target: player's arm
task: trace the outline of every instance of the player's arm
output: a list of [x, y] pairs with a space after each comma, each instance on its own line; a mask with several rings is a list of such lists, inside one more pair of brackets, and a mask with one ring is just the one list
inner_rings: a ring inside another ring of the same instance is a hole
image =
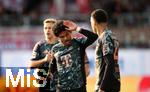
[[51, 53], [49, 52], [48, 51], [45, 57], [41, 59], [40, 54], [40, 46], [38, 42], [34, 47], [34, 48], [32, 52], [32, 57], [29, 61], [27, 67], [30, 68], [36, 68], [40, 66], [40, 65], [50, 61], [52, 57]]
[[40, 65], [51, 61], [51, 53], [47, 53], [45, 57], [42, 59], [36, 60], [32, 60], [34, 59], [29, 60], [28, 65], [29, 68], [36, 68], [40, 66]]
[[114, 48], [113, 44], [110, 39], [106, 38], [106, 39], [103, 43], [102, 49], [103, 53], [104, 61], [106, 64], [106, 65], [103, 78], [101, 79], [103, 79], [101, 85], [100, 84], [101, 90], [107, 90], [107, 86], [111, 84], [110, 83], [113, 77], [114, 77], [112, 73], [114, 72], [114, 60], [113, 56], [114, 58], [113, 51], [113, 46]]
[[52, 47], [51, 51], [52, 55], [51, 62], [49, 62], [49, 64], [48, 68], [49, 68], [47, 77], [50, 77], [51, 75], [51, 73], [53, 73], [57, 71], [57, 67], [55, 53], [55, 47], [56, 46]]
[[76, 31], [82, 34], [88, 38], [84, 41], [82, 41], [82, 44], [85, 44], [83, 46], [87, 47], [88, 46], [95, 42], [98, 37], [98, 35], [92, 32], [85, 29], [81, 28], [78, 26], [73, 22], [68, 20], [64, 20], [64, 26], [65, 24], [68, 28], [68, 30], [72, 31]]
[[85, 36], [86, 36], [86, 40], [85, 40], [84, 44], [86, 47], [90, 45], [95, 42], [98, 37], [98, 35], [92, 32], [82, 28], [78, 27], [77, 30], [77, 31]]
[[104, 56], [104, 60], [106, 63], [106, 65], [103, 78], [101, 85], [101, 90], [106, 90], [108, 86], [109, 84], [110, 86], [110, 83], [113, 77], [113, 73], [112, 75], [113, 71], [113, 66], [115, 65], [111, 62], [115, 62], [113, 60], [113, 54], [108, 54]]

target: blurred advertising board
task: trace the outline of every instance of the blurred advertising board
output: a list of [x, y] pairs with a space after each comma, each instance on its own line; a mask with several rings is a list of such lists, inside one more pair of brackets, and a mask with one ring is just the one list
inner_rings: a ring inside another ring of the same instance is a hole
[[[150, 75], [150, 71], [149, 73], [150, 67], [149, 68], [150, 62], [150, 56], [149, 58], [150, 54], [150, 49], [120, 49], [119, 54], [119, 63], [120, 67], [121, 75], [127, 75], [125, 76], [132, 75], [140, 76], [143, 75]], [[1, 64], [0, 66], [3, 67], [26, 67], [27, 65], [28, 60], [30, 59], [31, 55], [32, 52], [29, 50], [14, 50], [10, 51], [4, 50], [6, 51], [1, 51]], [[87, 52], [90, 63], [90, 67], [92, 72], [91, 71], [91, 75], [93, 75], [95, 74], [94, 67], [95, 63], [94, 65], [94, 53], [95, 53], [93, 49], [87, 49]], [[3, 74], [3, 71], [2, 72]]]
[[[34, 71], [30, 70], [32, 71], [27, 70], [26, 65], [27, 67], [27, 63], [31, 56], [31, 50], [4, 50], [0, 52], [1, 54], [1, 60], [0, 58], [1, 64], [0, 62], [2, 76], [0, 76], [0, 89], [1, 87], [0, 92], [20, 92], [18, 91], [6, 91], [9, 90], [22, 90], [22, 92], [26, 92], [26, 90], [29, 90], [29, 92], [36, 91], [37, 91], [37, 87], [33, 84], [33, 80], [35, 80], [35, 76], [33, 75]], [[150, 92], [150, 71], [149, 73], [150, 67], [149, 68], [150, 62], [149, 63], [150, 58], [150, 49], [120, 49], [119, 54], [119, 62], [121, 74], [121, 81], [122, 83], [121, 88], [121, 92]], [[89, 57], [90, 66], [91, 72], [90, 70], [90, 75], [87, 79], [87, 86], [88, 92], [93, 92], [95, 82], [96, 78], [95, 76], [94, 53], [95, 53], [93, 49], [87, 49], [88, 59]], [[6, 74], [9, 76], [10, 87], [6, 87], [7, 81], [9, 81], [5, 79], [9, 78], [7, 76], [6, 78]], [[24, 87], [21, 87], [21, 78], [24, 79]], [[12, 84], [16, 84], [14, 83], [18, 83], [19, 87], [13, 87]], [[27, 75], [30, 76], [30, 79], [28, 79]], [[11, 70], [12, 74], [8, 74]], [[30, 83], [30, 86], [27, 84]], [[19, 76], [21, 77], [17, 77], [18, 76]], [[12, 79], [13, 77], [13, 81]]]

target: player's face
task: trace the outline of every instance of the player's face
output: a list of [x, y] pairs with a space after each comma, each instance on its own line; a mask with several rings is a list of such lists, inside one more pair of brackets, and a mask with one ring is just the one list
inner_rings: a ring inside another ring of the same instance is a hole
[[59, 40], [63, 45], [67, 46], [71, 45], [72, 35], [72, 33], [71, 32], [66, 30], [66, 31], [61, 32], [59, 35]]
[[54, 24], [55, 23], [45, 23], [44, 26], [44, 33], [46, 38], [50, 39], [54, 37], [53, 30], [52, 32], [52, 28]]
[[96, 23], [93, 17], [91, 16], [90, 20], [92, 29], [94, 33], [98, 33], [96, 31]]

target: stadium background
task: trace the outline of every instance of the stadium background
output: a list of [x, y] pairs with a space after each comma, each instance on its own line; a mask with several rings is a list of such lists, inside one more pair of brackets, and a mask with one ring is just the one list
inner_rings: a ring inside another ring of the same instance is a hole
[[[108, 12], [110, 20], [110, 27], [116, 34], [120, 42], [119, 61], [121, 72], [121, 81], [122, 83], [121, 88], [121, 92], [150, 92], [150, 66], [149, 68], [150, 62], [150, 32], [149, 34], [150, 28], [150, 6], [148, 0], [0, 0], [0, 68], [1, 66], [0, 75], [0, 92], [36, 92], [37, 90], [32, 84], [30, 88], [26, 87], [26, 81], [25, 83], [25, 87], [21, 88], [19, 83], [17, 87], [12, 87], [12, 85], [8, 88], [6, 88], [6, 68], [11, 68], [13, 75], [17, 75], [19, 68], [26, 68], [27, 62], [31, 56], [31, 52], [34, 45], [39, 40], [43, 39], [42, 22], [44, 19], [48, 18], [65, 19], [69, 19], [75, 22], [80, 26], [91, 30], [90, 23], [90, 14], [94, 9], [101, 8], [105, 9]], [[96, 79], [95, 75], [94, 66], [94, 52], [95, 44], [94, 44], [88, 48], [87, 51], [90, 62], [90, 66], [91, 72], [90, 76], [86, 79], [88, 80], [87, 86], [88, 92], [93, 92], [95, 80]], [[31, 83], [34, 78], [32, 76]]]

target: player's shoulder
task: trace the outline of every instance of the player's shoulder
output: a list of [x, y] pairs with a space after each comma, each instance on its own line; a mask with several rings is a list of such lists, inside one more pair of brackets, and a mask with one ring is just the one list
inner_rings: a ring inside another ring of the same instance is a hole
[[113, 32], [108, 30], [108, 31], [105, 32], [101, 40], [103, 44], [104, 43], [111, 43], [118, 47], [119, 46], [119, 42], [116, 36]]
[[110, 42], [112, 39], [112, 31], [111, 30], [107, 30], [103, 32], [101, 36], [102, 43], [103, 42]]
[[33, 49], [36, 49], [40, 47], [47, 42], [45, 40], [41, 40], [37, 42], [36, 42]]
[[41, 40], [35, 43], [37, 44], [34, 44], [40, 46], [46, 43], [46, 41], [45, 40]]

